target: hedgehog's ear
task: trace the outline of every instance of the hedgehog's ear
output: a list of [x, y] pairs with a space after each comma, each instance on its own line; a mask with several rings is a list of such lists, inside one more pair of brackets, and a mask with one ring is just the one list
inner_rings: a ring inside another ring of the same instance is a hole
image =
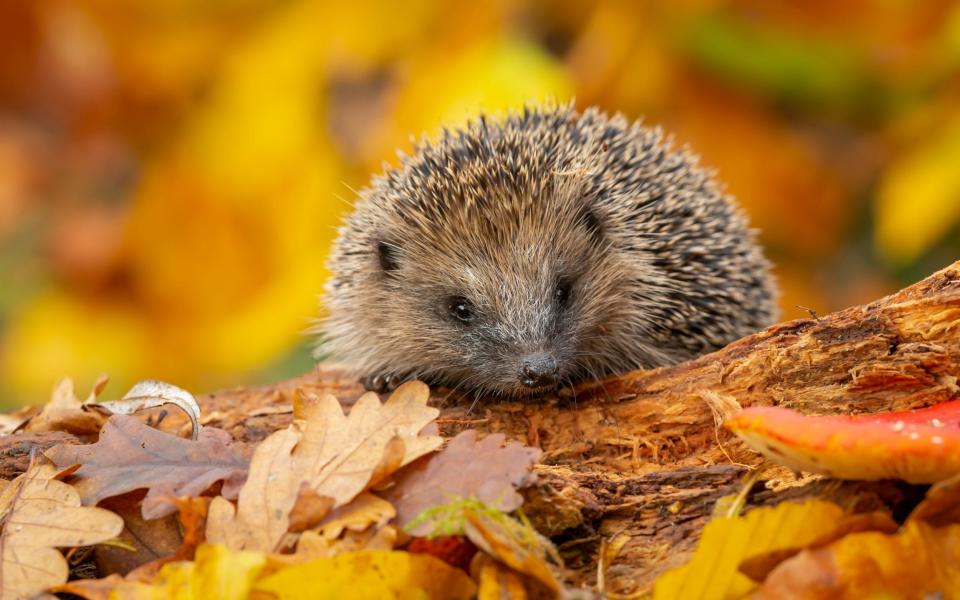
[[602, 245], [604, 238], [604, 230], [603, 223], [600, 216], [595, 209], [585, 206], [581, 208], [579, 219], [581, 224], [586, 230], [595, 244]]
[[398, 248], [392, 243], [380, 240], [376, 244], [376, 249], [379, 263], [383, 271], [388, 274], [399, 269]]

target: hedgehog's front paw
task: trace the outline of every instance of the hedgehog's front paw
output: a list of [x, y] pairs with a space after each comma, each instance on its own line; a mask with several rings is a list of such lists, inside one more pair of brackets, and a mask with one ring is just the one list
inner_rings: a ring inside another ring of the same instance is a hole
[[405, 382], [406, 377], [395, 374], [385, 374], [381, 373], [366, 376], [361, 379], [361, 382], [367, 390], [375, 392], [379, 394], [388, 393], [392, 392], [403, 383]]

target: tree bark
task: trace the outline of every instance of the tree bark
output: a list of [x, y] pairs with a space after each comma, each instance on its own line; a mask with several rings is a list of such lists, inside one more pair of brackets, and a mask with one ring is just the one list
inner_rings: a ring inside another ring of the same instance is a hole
[[[723, 415], [742, 406], [782, 405], [810, 414], [858, 413], [917, 408], [960, 397], [960, 266], [959, 262], [887, 298], [825, 316], [782, 323], [740, 340], [715, 353], [671, 367], [635, 372], [588, 384], [532, 402], [464, 398], [446, 389], [434, 389], [432, 402], [443, 409], [438, 422], [445, 437], [469, 428], [498, 433], [544, 449], [539, 483], [528, 491], [525, 509], [539, 529], [554, 538], [568, 562], [568, 580], [573, 586], [593, 583], [599, 539], [625, 533], [631, 539], [607, 574], [608, 591], [623, 593], [647, 590], [658, 574], [687, 560], [717, 498], [740, 491], [744, 475], [761, 460], [718, 425]], [[340, 366], [322, 365], [306, 375], [266, 387], [222, 391], [199, 398], [204, 424], [227, 428], [238, 440], [257, 441], [290, 423], [293, 392], [298, 388], [317, 393], [330, 392], [349, 405], [363, 392], [361, 385]], [[896, 482], [839, 482], [813, 477], [797, 480], [785, 470], [773, 470], [749, 491], [748, 506], [816, 495], [863, 511], [882, 505], [901, 510], [917, 499], [923, 489]]]

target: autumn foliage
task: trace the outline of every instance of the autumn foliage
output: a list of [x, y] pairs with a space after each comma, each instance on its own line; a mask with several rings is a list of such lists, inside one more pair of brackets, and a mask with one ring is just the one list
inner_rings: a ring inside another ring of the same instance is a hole
[[[234, 441], [227, 432], [207, 425], [194, 440], [166, 432], [130, 415], [114, 414], [102, 426], [92, 421], [86, 431], [77, 426], [77, 413], [126, 412], [125, 401], [143, 407], [147, 388], [156, 404], [178, 404], [189, 393], [157, 381], [138, 385], [120, 402], [82, 402], [67, 395], [69, 381], [60, 384], [49, 408], [21, 418], [20, 429], [69, 430], [95, 443], [57, 445], [32, 456], [27, 471], [4, 486], [0, 500], [3, 519], [0, 535], [0, 580], [4, 598], [29, 598], [49, 588], [91, 598], [153, 598], [186, 589], [189, 598], [306, 597], [337, 597], [349, 588], [356, 598], [406, 597], [417, 592], [432, 598], [471, 598], [478, 590], [493, 595], [505, 584], [540, 595], [560, 593], [560, 564], [552, 544], [527, 525], [506, 515], [520, 507], [523, 498], [515, 491], [536, 481], [531, 469], [540, 453], [492, 434], [480, 440], [474, 431], [463, 432], [440, 451], [444, 439], [430, 432], [440, 411], [426, 405], [430, 390], [419, 381], [403, 385], [383, 403], [373, 393], [360, 396], [346, 415], [336, 398], [299, 393], [293, 425], [272, 433], [256, 446]], [[99, 545], [108, 544], [82, 560], [102, 577], [68, 580], [68, 562], [55, 548]]]

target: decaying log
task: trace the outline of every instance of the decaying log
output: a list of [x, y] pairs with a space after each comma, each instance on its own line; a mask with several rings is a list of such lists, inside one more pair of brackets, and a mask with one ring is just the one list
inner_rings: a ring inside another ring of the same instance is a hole
[[[760, 459], [718, 426], [716, 407], [781, 405], [811, 414], [872, 412], [920, 407], [960, 397], [960, 266], [959, 262], [889, 297], [822, 317], [786, 322], [740, 340], [715, 353], [672, 367], [631, 373], [559, 392], [556, 396], [523, 402], [464, 398], [444, 389], [434, 389], [432, 401], [442, 408], [440, 425], [448, 437], [468, 428], [501, 433], [545, 450], [538, 484], [527, 492], [525, 509], [542, 531], [554, 537], [568, 560], [570, 584], [588, 584], [593, 581], [599, 539], [623, 533], [632, 538], [607, 575], [608, 591], [629, 592], [647, 589], [657, 574], [686, 560], [717, 499], [741, 490], [743, 476]], [[237, 439], [257, 441], [290, 423], [294, 389], [331, 393], [350, 405], [364, 390], [342, 367], [326, 365], [298, 378], [261, 388], [222, 391], [199, 398], [204, 423], [228, 429]], [[748, 504], [757, 505], [814, 495], [864, 510], [883, 505], [896, 509], [914, 502], [923, 489], [896, 482], [840, 482], [809, 477], [798, 481], [784, 471], [774, 471], [748, 495]]]

